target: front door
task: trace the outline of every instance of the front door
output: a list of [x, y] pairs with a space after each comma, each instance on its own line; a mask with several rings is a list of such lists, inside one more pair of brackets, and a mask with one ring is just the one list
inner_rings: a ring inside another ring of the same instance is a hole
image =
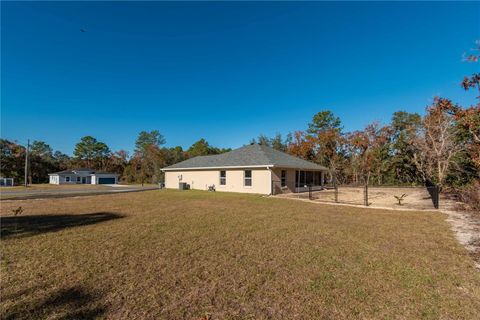
[[87, 182], [87, 178], [86, 177], [82, 177], [82, 184], [86, 184]]

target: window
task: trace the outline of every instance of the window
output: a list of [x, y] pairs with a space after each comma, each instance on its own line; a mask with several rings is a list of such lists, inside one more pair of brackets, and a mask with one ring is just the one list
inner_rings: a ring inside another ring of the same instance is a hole
[[81, 182], [81, 177], [77, 177], [77, 182]]
[[66, 176], [65, 179], [66, 182], [70, 182], [70, 176]]
[[282, 170], [281, 173], [281, 187], [286, 187], [287, 183], [287, 179], [286, 174], [287, 174], [286, 170]]
[[252, 171], [250, 170], [245, 170], [244, 173], [244, 186], [252, 186]]
[[220, 171], [220, 185], [226, 185], [226, 171]]

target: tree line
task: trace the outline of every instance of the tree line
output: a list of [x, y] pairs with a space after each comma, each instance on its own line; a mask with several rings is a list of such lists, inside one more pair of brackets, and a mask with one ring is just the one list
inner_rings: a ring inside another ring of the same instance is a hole
[[[290, 134], [283, 141], [280, 135], [270, 138], [262, 136], [253, 141], [261, 143], [324, 166], [328, 167], [339, 184], [404, 185], [437, 185], [441, 190], [450, 189], [464, 201], [480, 209], [480, 101], [471, 106], [464, 107], [445, 97], [435, 97], [430, 105], [426, 106], [424, 115], [402, 111], [394, 112], [389, 124], [383, 125], [377, 122], [370, 123], [362, 130], [347, 133], [343, 130], [341, 119], [328, 110], [323, 110], [315, 114], [306, 128]], [[465, 76], [461, 84], [464, 90], [480, 90], [480, 73], [475, 73], [469, 76]], [[478, 47], [474, 50], [475, 54], [468, 55], [464, 60], [475, 63], [479, 61], [480, 42], [477, 42]]]
[[[120, 175], [121, 181], [129, 183], [156, 183], [163, 180], [161, 168], [196, 156], [217, 154], [229, 151], [232, 149], [219, 148], [211, 146], [205, 139], [201, 139], [194, 143], [186, 150], [179, 146], [167, 148], [163, 146], [166, 141], [162, 134], [157, 130], [140, 132], [135, 142], [135, 149], [131, 156], [126, 150], [113, 151], [104, 143], [91, 136], [82, 137], [76, 145], [72, 157], [58, 151], [54, 151], [45, 141], [33, 141], [29, 149], [29, 158], [28, 183], [48, 183], [48, 174], [68, 169], [83, 168], [88, 168], [98, 171], [114, 172]], [[26, 147], [15, 142], [0, 138], [0, 176], [15, 179], [15, 184], [24, 183], [24, 171]]]

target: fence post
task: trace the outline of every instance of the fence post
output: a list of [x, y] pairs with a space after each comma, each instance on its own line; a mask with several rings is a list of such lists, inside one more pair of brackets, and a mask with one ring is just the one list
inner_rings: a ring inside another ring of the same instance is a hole
[[365, 206], [366, 206], [370, 205], [368, 203], [368, 184], [365, 184], [364, 193], [364, 198]]
[[434, 193], [434, 202], [433, 200], [434, 204], [435, 209], [439, 209], [439, 189], [438, 185], [436, 185], [433, 187]]
[[439, 209], [439, 196], [440, 190], [439, 186], [427, 180], [426, 187], [432, 201], [433, 205], [435, 209]]
[[335, 176], [333, 180], [334, 186], [334, 192], [335, 202], [338, 203], [338, 186], [336, 181], [336, 177]]

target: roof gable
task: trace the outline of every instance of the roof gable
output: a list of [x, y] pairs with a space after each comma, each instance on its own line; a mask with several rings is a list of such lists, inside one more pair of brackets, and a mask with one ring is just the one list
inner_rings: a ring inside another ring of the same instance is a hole
[[163, 170], [188, 169], [220, 168], [229, 167], [255, 167], [264, 166], [292, 168], [316, 170], [329, 170], [316, 164], [293, 156], [264, 145], [252, 144], [219, 155], [199, 156], [180, 162], [165, 168]]

